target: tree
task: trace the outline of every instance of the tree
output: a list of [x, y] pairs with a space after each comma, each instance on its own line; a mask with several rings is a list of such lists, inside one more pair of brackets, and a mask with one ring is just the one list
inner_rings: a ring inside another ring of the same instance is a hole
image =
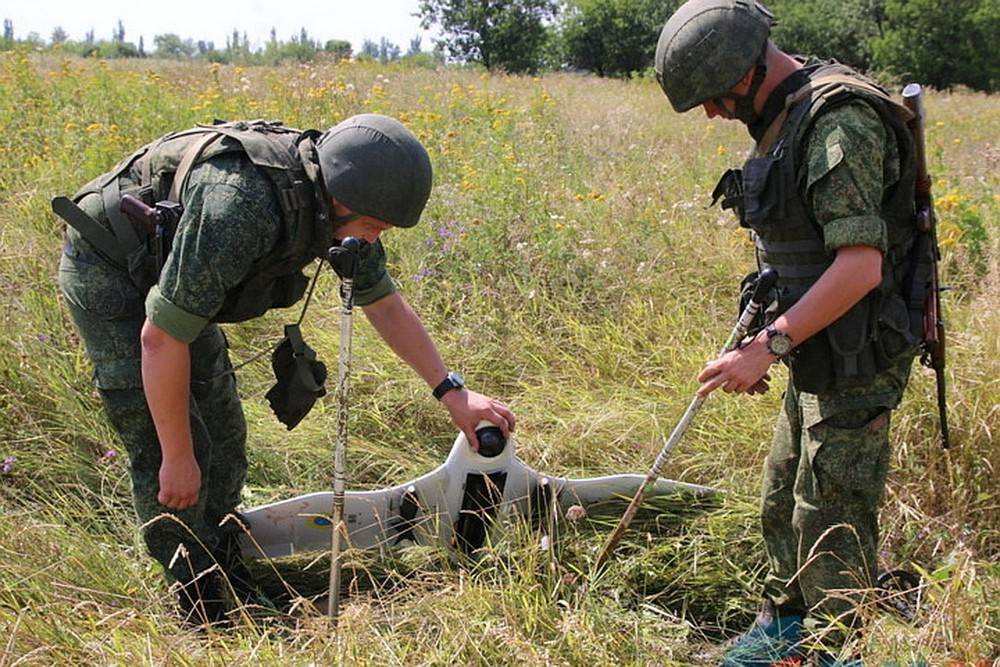
[[405, 56], [413, 56], [421, 53], [422, 49], [422, 37], [418, 35], [410, 39], [409, 46]]
[[977, 90], [994, 91], [1000, 87], [1000, 54], [995, 45], [996, 37], [1000, 32], [1000, 4], [995, 0], [953, 0], [947, 4], [932, 0], [885, 0], [886, 28], [882, 37], [874, 40], [873, 47], [875, 64], [897, 75], [938, 88], [949, 88], [955, 85], [966, 85]]
[[365, 38], [362, 43], [361, 52], [362, 55], [373, 60], [377, 60], [379, 57], [379, 45], [370, 39]]
[[191, 40], [182, 40], [181, 37], [173, 33], [154, 36], [155, 56], [162, 58], [171, 58], [178, 59], [191, 57], [195, 51], [195, 47]]
[[125, 40], [125, 31], [122, 20], [119, 19], [115, 28], [113, 28], [112, 35], [112, 41], [118, 43], [123, 43]]
[[572, 66], [592, 71], [600, 75], [621, 76], [643, 71], [652, 66], [659, 33], [665, 21], [681, 2], [678, 0], [576, 0], [569, 8], [563, 23], [562, 34], [567, 62]]
[[541, 63], [547, 36], [546, 24], [556, 16], [556, 0], [420, 0], [419, 13], [422, 27], [440, 26], [442, 37], [437, 43], [450, 57], [465, 61], [479, 62], [491, 70], [496, 69], [517, 73], [537, 70]]
[[863, 71], [871, 68], [873, 61], [872, 43], [884, 28], [884, 18], [885, 0], [782, 0], [770, 6], [779, 19], [772, 36], [776, 44], [787, 52], [812, 56], [824, 59], [834, 59]]
[[401, 51], [400, 47], [392, 42], [387, 38], [383, 36], [380, 40], [379, 47], [379, 61], [383, 64], [394, 61], [399, 60], [401, 55]]
[[53, 29], [50, 39], [50, 43], [54, 46], [56, 45], [63, 44], [68, 40], [68, 34], [61, 26], [57, 26], [57, 27]]
[[337, 40], [328, 40], [325, 45], [323, 50], [339, 60], [347, 59], [350, 58], [352, 51], [351, 42], [344, 40]]
[[5, 18], [4, 21], [4, 28], [3, 39], [8, 42], [13, 42], [15, 38], [14, 34], [14, 30], [12, 20]]

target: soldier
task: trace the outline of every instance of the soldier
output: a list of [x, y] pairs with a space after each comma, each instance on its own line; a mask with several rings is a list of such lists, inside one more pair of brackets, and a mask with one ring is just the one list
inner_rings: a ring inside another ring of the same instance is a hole
[[[790, 380], [764, 469], [761, 517], [769, 568], [758, 622], [728, 650], [723, 665], [767, 665], [786, 657], [791, 665], [805, 658], [803, 630], [820, 630], [828, 649], [842, 644], [845, 636], [830, 629], [857, 626], [857, 608], [873, 585], [878, 539], [877, 515], [888, 467], [890, 413], [900, 402], [916, 349], [903, 294], [914, 230], [914, 164], [912, 140], [898, 107], [880, 87], [845, 66], [793, 58], [768, 40], [774, 15], [754, 0], [688, 0], [668, 19], [659, 38], [655, 63], [656, 75], [674, 110], [682, 113], [701, 105], [707, 116], [738, 120], [746, 126], [756, 145], [741, 170], [728, 170], [713, 194], [751, 230], [759, 269], [774, 267], [780, 278], [764, 326], [741, 347], [707, 364], [698, 377], [702, 397], [720, 387], [727, 392], [756, 394], [768, 391], [768, 368], [779, 359], [790, 367]], [[831, 653], [817, 653], [820, 664], [860, 664], [836, 662]]]
[[[180, 585], [179, 600], [186, 619], [199, 623], [225, 621], [227, 580], [242, 602], [265, 602], [238, 556], [236, 522], [219, 523], [237, 508], [246, 475], [246, 426], [221, 323], [246, 321], [272, 308], [291, 306], [304, 295], [308, 281], [301, 271], [337, 241], [349, 235], [369, 242], [355, 280], [355, 300], [388, 345], [424, 379], [475, 447], [475, 428], [482, 419], [499, 425], [506, 436], [514, 426], [514, 416], [503, 403], [466, 389], [459, 375], [449, 372], [418, 317], [395, 288], [387, 269], [380, 234], [394, 228], [416, 225], [431, 191], [431, 164], [425, 148], [396, 119], [368, 113], [350, 118], [324, 133], [294, 130], [263, 121], [231, 123], [170, 134], [149, 144], [79, 191], [73, 200], [53, 203], [69, 224], [59, 274], [60, 286], [94, 367], [94, 378], [109, 419], [129, 454], [134, 501], [148, 550]], [[175, 228], [146, 229], [121, 214], [120, 201], [129, 193], [177, 217]], [[289, 391], [286, 377], [276, 387], [273, 405], [290, 429], [303, 414]], [[313, 378], [321, 385], [325, 371]]]

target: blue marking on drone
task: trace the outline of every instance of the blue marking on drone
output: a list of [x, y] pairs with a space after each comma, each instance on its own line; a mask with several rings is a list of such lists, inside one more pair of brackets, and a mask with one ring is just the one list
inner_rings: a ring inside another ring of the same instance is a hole
[[330, 519], [323, 517], [314, 517], [313, 520], [314, 525], [323, 527], [331, 525], [332, 523]]

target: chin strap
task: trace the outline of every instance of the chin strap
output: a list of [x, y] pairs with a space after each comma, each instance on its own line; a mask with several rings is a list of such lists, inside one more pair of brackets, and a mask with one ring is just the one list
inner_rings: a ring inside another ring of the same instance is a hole
[[738, 95], [729, 93], [714, 100], [717, 108], [726, 109], [721, 103], [721, 99], [730, 99], [735, 103], [734, 118], [749, 126], [757, 122], [760, 117], [754, 107], [754, 101], [762, 85], [767, 73], [766, 57], [768, 45], [766, 42], [756, 63], [755, 70], [748, 91], [745, 95]]

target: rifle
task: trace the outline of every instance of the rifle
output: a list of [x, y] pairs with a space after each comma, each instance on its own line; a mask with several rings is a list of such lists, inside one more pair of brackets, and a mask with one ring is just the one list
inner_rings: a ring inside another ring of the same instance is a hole
[[948, 449], [950, 445], [946, 406], [945, 349], [945, 330], [942, 314], [938, 265], [940, 254], [936, 233], [936, 221], [931, 190], [931, 179], [927, 170], [924, 124], [925, 116], [921, 85], [912, 82], [904, 88], [902, 95], [904, 105], [914, 115], [908, 124], [913, 137], [916, 162], [915, 198], [917, 235], [914, 259], [918, 263], [925, 257], [930, 257], [925, 286], [918, 283], [922, 273], [918, 270], [910, 292], [923, 289], [921, 363], [935, 372], [942, 447]]
[[163, 268], [170, 234], [176, 227], [182, 213], [182, 209], [179, 203], [168, 201], [157, 202], [153, 207], [149, 206], [133, 195], [125, 194], [121, 196], [120, 209], [133, 223], [142, 225], [150, 235], [152, 241], [157, 273]]

